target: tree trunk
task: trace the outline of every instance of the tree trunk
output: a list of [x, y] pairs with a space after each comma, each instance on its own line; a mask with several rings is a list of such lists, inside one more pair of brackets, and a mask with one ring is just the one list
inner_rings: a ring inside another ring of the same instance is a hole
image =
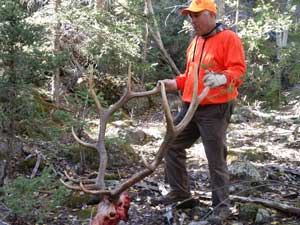
[[157, 45], [158, 45], [159, 49], [162, 53], [168, 63], [173, 71], [176, 75], [180, 74], [180, 72], [175, 63], [165, 48], [163, 43], [161, 37], [158, 24], [155, 18], [151, 0], [146, 0], [147, 6], [147, 8], [152, 19], [153, 24], [151, 25], [154, 26], [149, 28], [149, 29], [152, 36]]
[[225, 4], [223, 0], [215, 0], [216, 6], [217, 4], [218, 14], [218, 19], [221, 19], [225, 14]]
[[[142, 62], [145, 64], [147, 60], [148, 48], [149, 32], [149, 26], [147, 21], [146, 20], [145, 27], [144, 39], [143, 48], [143, 55]], [[144, 13], [147, 17], [149, 13], [149, 11], [147, 5], [147, 1], [145, 0]], [[142, 71], [141, 80], [141, 81], [144, 86], [145, 78], [145, 74], [144, 70]]]
[[240, 1], [238, 0], [236, 0], [236, 8], [235, 23], [235, 32], [238, 32], [238, 28], [239, 16], [239, 11]]
[[[61, 31], [60, 30], [60, 21], [58, 17], [58, 12], [61, 5], [61, 0], [53, 0], [54, 8], [54, 14], [56, 18], [56, 23], [54, 26], [54, 35], [53, 48], [54, 54], [55, 54], [59, 53], [60, 49], [60, 43], [59, 43]], [[60, 70], [58, 67], [54, 72], [52, 79], [52, 100], [57, 104], [59, 104], [60, 86]]]

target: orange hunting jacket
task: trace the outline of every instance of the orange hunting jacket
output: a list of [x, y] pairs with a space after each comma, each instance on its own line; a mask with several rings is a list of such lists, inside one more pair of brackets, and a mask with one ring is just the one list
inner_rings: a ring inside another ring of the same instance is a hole
[[237, 88], [242, 84], [242, 77], [246, 70], [245, 60], [243, 47], [240, 39], [232, 30], [224, 30], [206, 39], [196, 36], [190, 44], [186, 53], [187, 62], [186, 71], [176, 77], [176, 81], [178, 89], [183, 91], [182, 98], [183, 102], [191, 102], [192, 97], [194, 69], [196, 63], [199, 63], [198, 82], [198, 96], [204, 88], [203, 79], [206, 70], [226, 75], [227, 79], [227, 84], [211, 89], [205, 99], [200, 103], [201, 105], [225, 103], [237, 98], [238, 94]]

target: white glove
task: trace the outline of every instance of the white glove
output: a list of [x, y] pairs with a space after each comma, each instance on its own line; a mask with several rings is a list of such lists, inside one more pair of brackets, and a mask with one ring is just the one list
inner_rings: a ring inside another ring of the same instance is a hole
[[225, 75], [223, 74], [219, 74], [208, 71], [206, 71], [206, 74], [203, 79], [204, 84], [206, 87], [215, 88], [219, 86], [223, 85], [227, 83], [227, 79]]

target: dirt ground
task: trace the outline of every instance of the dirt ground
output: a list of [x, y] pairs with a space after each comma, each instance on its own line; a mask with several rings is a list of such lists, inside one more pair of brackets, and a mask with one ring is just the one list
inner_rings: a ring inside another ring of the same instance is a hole
[[[228, 144], [228, 163], [231, 179], [231, 183], [229, 188], [231, 196], [245, 196], [246, 201], [231, 198], [231, 214], [226, 223], [228, 225], [272, 224], [283, 225], [300, 225], [300, 215], [292, 210], [300, 208], [300, 115], [300, 98], [296, 99], [278, 110], [262, 110], [259, 103], [245, 106], [241, 104], [237, 106], [228, 130], [227, 140]], [[207, 162], [202, 143], [200, 138], [188, 151], [187, 165], [190, 178], [191, 190], [196, 203], [192, 209], [183, 204], [168, 206], [153, 204], [154, 199], [166, 193], [169, 188], [164, 182], [163, 164], [153, 174], [129, 189], [131, 204], [128, 221], [120, 221], [121, 225], [200, 225], [210, 224], [205, 220], [211, 215], [210, 200], [210, 187]], [[144, 132], [147, 141], [130, 144], [138, 154], [143, 155], [148, 161], [152, 160], [162, 140], [165, 131], [162, 113], [157, 111], [130, 125], [140, 134]], [[58, 215], [50, 215], [52, 220], [43, 224], [56, 225], [85, 225], [89, 224], [89, 219], [80, 217], [80, 213], [83, 209], [90, 208], [95, 212], [95, 207], [85, 205], [80, 208], [70, 208], [62, 207]], [[138, 162], [115, 170], [119, 173], [124, 175], [124, 179], [135, 173], [143, 168], [142, 163]], [[19, 225], [34, 224], [29, 221], [20, 220], [16, 215], [16, 218], [9, 218], [10, 224]], [[249, 202], [254, 197], [263, 200], [270, 200], [271, 205]], [[276, 208], [278, 203], [285, 204], [286, 210]]]
[[[259, 104], [251, 106], [237, 106], [228, 130], [228, 160], [229, 168], [237, 162], [250, 163], [257, 171], [260, 177], [258, 182], [252, 184], [247, 177], [235, 177], [231, 170], [231, 183], [230, 194], [251, 197], [256, 197], [286, 204], [290, 206], [300, 207], [300, 194], [299, 190], [300, 184], [300, 131], [299, 127], [300, 119], [299, 113], [300, 103], [296, 100], [290, 104], [275, 111], [264, 111], [260, 109]], [[191, 189], [193, 195], [200, 203], [192, 209], [171, 209], [162, 205], [151, 205], [151, 200], [161, 195], [168, 186], [164, 184], [163, 170], [162, 166], [151, 176], [132, 189], [132, 203], [129, 221], [122, 223], [132, 225], [149, 224], [153, 225], [160, 224], [207, 224], [206, 219], [211, 213], [210, 200], [203, 195], [209, 195], [210, 191], [209, 178], [207, 167], [207, 163], [201, 139], [188, 150], [188, 168], [191, 181]], [[300, 224], [300, 218], [288, 213], [258, 204], [257, 208], [264, 208], [269, 212], [266, 221], [259, 221], [256, 213], [252, 218], [245, 216], [245, 207], [250, 203], [243, 203], [236, 201], [232, 201], [232, 214], [229, 218], [227, 224], [234, 224], [238, 225], [247, 224]], [[143, 130], [158, 136], [163, 133], [162, 125], [155, 123], [147, 123], [147, 127], [143, 126]], [[148, 153], [153, 151], [152, 156], [160, 141], [155, 141], [136, 148]]]

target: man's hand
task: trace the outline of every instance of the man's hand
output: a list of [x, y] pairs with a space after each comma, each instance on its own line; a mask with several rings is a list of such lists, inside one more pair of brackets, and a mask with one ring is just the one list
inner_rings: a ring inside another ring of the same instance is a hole
[[215, 88], [219, 86], [223, 85], [227, 83], [227, 79], [225, 75], [223, 74], [218, 74], [208, 71], [206, 71], [206, 74], [203, 79], [204, 85], [211, 88]]
[[177, 88], [177, 84], [175, 79], [166, 79], [162, 80], [159, 82], [163, 82], [165, 86], [167, 92], [170, 92], [175, 91], [179, 88]]

